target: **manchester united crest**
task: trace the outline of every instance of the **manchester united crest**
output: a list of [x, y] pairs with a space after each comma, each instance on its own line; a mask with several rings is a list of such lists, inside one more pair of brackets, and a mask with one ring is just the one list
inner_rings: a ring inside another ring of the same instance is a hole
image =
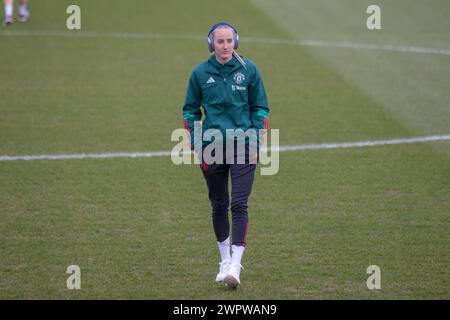
[[234, 74], [234, 79], [235, 83], [239, 85], [240, 84], [244, 82], [245, 78], [244, 74], [240, 73], [239, 71], [238, 73]]

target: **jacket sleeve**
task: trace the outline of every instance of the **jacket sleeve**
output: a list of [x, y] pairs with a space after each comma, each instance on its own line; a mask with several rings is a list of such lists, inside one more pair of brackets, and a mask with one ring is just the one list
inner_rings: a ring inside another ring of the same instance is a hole
[[191, 75], [189, 80], [188, 87], [186, 93], [185, 100], [183, 108], [183, 121], [185, 129], [188, 131], [190, 139], [190, 146], [192, 150], [194, 147], [194, 121], [201, 121], [202, 113], [200, 108], [202, 99], [202, 92], [198, 82], [194, 71]]
[[252, 127], [256, 129], [268, 129], [269, 107], [265, 90], [259, 71], [255, 65], [255, 68], [254, 76], [252, 80], [249, 85], [249, 90], [248, 94], [249, 99], [250, 115]]

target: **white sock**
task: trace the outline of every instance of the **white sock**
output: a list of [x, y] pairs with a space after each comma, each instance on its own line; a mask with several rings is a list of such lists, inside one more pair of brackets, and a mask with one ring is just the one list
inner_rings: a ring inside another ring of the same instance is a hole
[[27, 6], [25, 5], [21, 5], [19, 9], [20, 16], [21, 15], [26, 15], [28, 10], [27, 11]]
[[5, 5], [5, 16], [9, 16], [8, 17], [13, 15], [13, 6], [12, 4], [9, 4]]
[[232, 245], [232, 251], [231, 264], [240, 265], [245, 248], [244, 246], [240, 246]]
[[221, 261], [230, 260], [231, 260], [230, 249], [230, 237], [227, 238], [227, 239], [222, 242], [217, 242], [218, 247], [220, 252], [221, 257]]

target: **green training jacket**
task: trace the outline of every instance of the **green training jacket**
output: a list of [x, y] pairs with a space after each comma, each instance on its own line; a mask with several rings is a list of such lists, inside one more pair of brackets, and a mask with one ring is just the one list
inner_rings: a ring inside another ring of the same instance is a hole
[[[263, 83], [256, 65], [251, 61], [243, 57], [246, 64], [245, 68], [234, 56], [229, 62], [222, 64], [217, 61], [213, 54], [209, 59], [198, 65], [193, 71], [190, 77], [183, 108], [183, 120], [185, 129], [190, 132], [191, 148], [194, 148], [194, 121], [201, 121], [202, 116], [201, 107], [203, 107], [205, 116], [202, 122], [202, 132], [211, 129], [219, 129], [226, 140], [225, 129], [241, 129], [245, 131], [250, 128], [259, 129], [268, 128], [269, 107]], [[211, 142], [203, 142], [203, 146]]]

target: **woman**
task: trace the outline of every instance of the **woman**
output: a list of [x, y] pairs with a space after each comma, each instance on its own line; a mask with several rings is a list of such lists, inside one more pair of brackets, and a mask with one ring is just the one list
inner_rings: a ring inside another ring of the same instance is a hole
[[[202, 124], [202, 132], [208, 129], [218, 130], [226, 137], [223, 143], [225, 157], [223, 161], [219, 161], [212, 163], [205, 162], [200, 165], [208, 188], [208, 194], [212, 207], [212, 221], [221, 258], [219, 272], [216, 277], [217, 282], [224, 282], [229, 286], [235, 288], [240, 284], [241, 261], [246, 245], [248, 226], [247, 202], [251, 191], [256, 167], [257, 149], [255, 154], [249, 146], [254, 141], [245, 137], [235, 137], [229, 138], [226, 131], [239, 129], [245, 132], [258, 130], [267, 129], [269, 109], [265, 90], [256, 65], [249, 60], [237, 54], [236, 50], [238, 46], [239, 38], [237, 30], [227, 22], [219, 22], [211, 27], [208, 34], [208, 47], [212, 55], [193, 70], [188, 85], [183, 112], [184, 126], [190, 133], [192, 149], [200, 144], [203, 151], [208, 144], [203, 137], [198, 141], [194, 134], [194, 123], [201, 120], [202, 114], [200, 107], [203, 107], [205, 118]], [[232, 248], [230, 255], [230, 228], [228, 216], [229, 201], [228, 186], [229, 175], [231, 176]], [[245, 161], [237, 161], [240, 155], [238, 143], [245, 144]], [[231, 138], [233, 143], [231, 149], [225, 147]]]

